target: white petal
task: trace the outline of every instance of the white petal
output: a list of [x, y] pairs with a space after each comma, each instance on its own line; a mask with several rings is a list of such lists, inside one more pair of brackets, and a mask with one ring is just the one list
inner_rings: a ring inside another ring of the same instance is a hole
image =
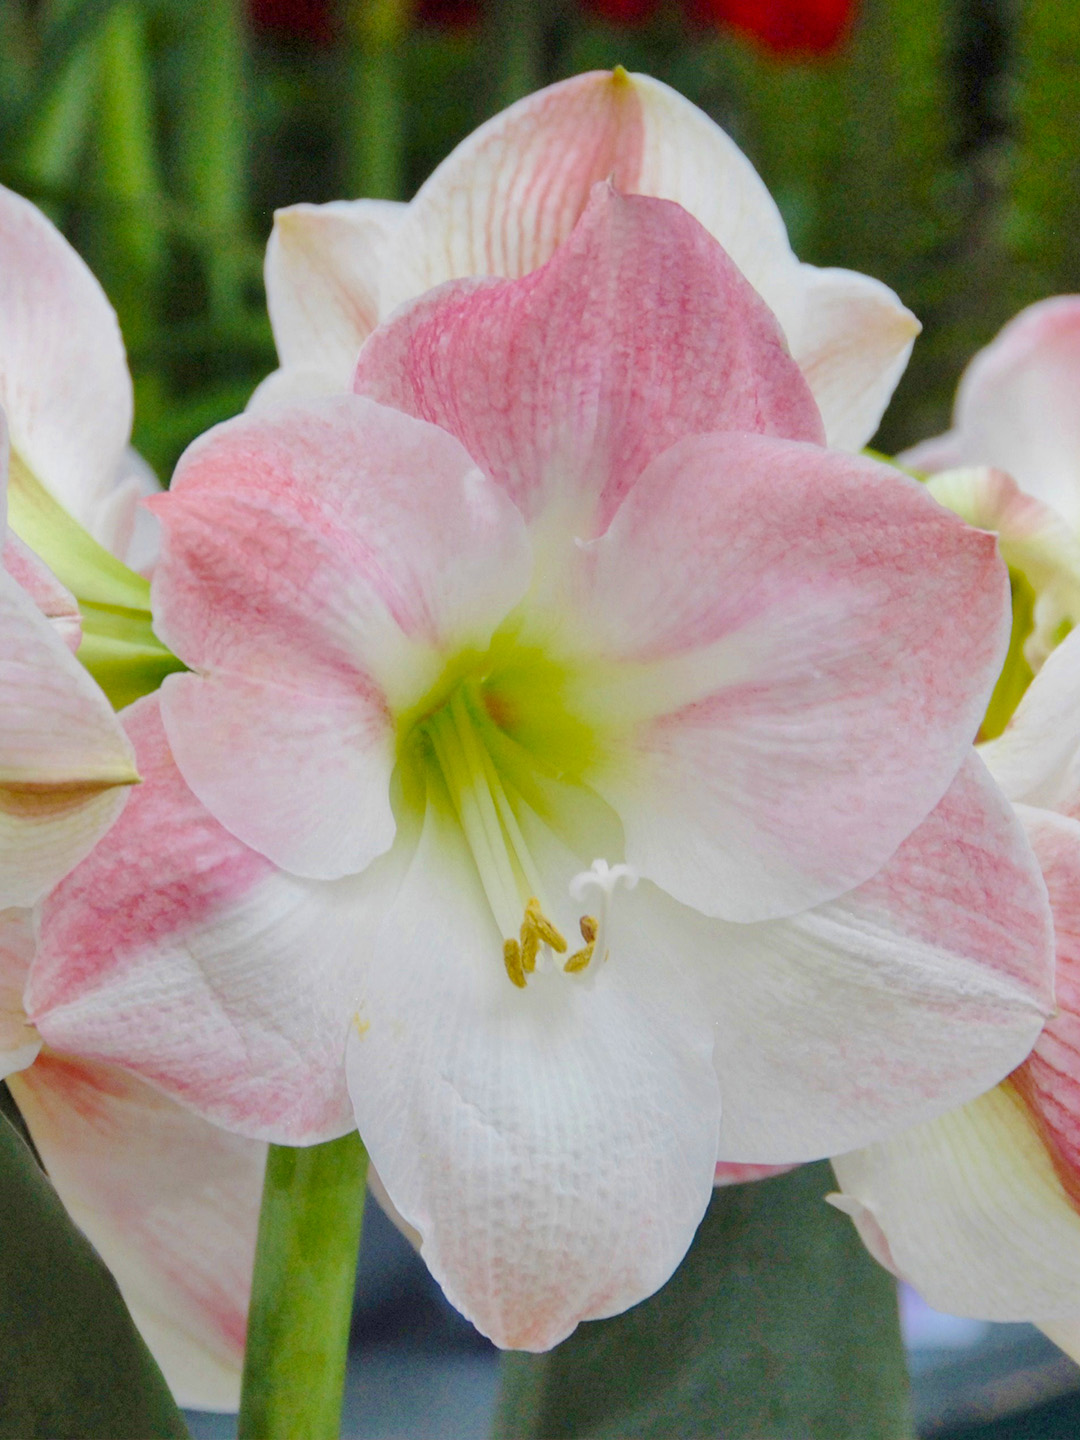
[[40, 1040], [34, 1027], [28, 1023], [23, 1002], [23, 995], [35, 944], [32, 911], [24, 908], [0, 909], [0, 1080], [30, 1065], [40, 1049]]
[[231, 1134], [195, 1117], [123, 1071], [48, 1053], [9, 1083], [43, 1161], [67, 1209], [107, 1263], [134, 1318], [180, 1405], [226, 1411], [237, 1407], [266, 1146]]
[[375, 945], [348, 1045], [348, 1076], [359, 1127], [392, 1203], [423, 1239], [423, 1256], [453, 1303], [500, 1346], [542, 1351], [565, 1337], [581, 1319], [615, 1314], [659, 1288], [684, 1255], [712, 1191], [719, 1102], [711, 1055], [711, 1024], [674, 963], [632, 953], [578, 980], [550, 970], [533, 974], [525, 991], [512, 987], [503, 968], [502, 945], [455, 824], [430, 810], [417, 856]]
[[1080, 631], [1073, 631], [1050, 655], [1029, 688], [1003, 735], [981, 746], [979, 752], [997, 783], [1012, 801], [1075, 814], [1080, 800]]

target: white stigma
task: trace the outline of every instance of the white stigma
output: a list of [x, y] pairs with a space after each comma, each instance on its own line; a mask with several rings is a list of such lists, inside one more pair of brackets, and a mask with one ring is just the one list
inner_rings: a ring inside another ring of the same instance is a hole
[[569, 892], [572, 899], [581, 904], [588, 903], [587, 898], [595, 894], [600, 902], [594, 906], [598, 910], [596, 933], [593, 953], [601, 963], [608, 958], [608, 941], [614, 893], [621, 886], [630, 891], [638, 884], [639, 875], [631, 866], [621, 863], [610, 865], [602, 857], [594, 860], [589, 870], [581, 872], [574, 876], [569, 885]]

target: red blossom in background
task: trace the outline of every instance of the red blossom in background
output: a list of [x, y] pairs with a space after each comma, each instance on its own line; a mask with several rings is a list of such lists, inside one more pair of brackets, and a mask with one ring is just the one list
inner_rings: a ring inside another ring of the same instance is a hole
[[337, 38], [339, 28], [335, 23], [336, 18], [331, 0], [248, 0], [247, 8], [250, 22], [254, 31], [284, 37], [304, 39], [317, 44], [329, 44]]

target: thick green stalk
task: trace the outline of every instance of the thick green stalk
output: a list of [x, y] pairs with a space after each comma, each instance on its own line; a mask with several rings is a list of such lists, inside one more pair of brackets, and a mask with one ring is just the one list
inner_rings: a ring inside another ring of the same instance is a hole
[[346, 187], [349, 193], [363, 198], [402, 199], [405, 185], [405, 109], [403, 93], [403, 52], [411, 17], [411, 0], [351, 0], [349, 8], [349, 90], [352, 110], [347, 161]]
[[367, 1154], [356, 1133], [308, 1148], [269, 1147], [257, 1243], [238, 1433], [239, 1440], [338, 1440], [353, 1292], [365, 1196]]
[[835, 1183], [828, 1165], [820, 1162], [772, 1179], [717, 1190], [686, 1258], [669, 1283], [649, 1300], [612, 1319], [583, 1324], [562, 1344], [546, 1355], [509, 1354], [503, 1359], [503, 1386], [493, 1434], [500, 1440], [669, 1440], [672, 1436], [733, 1440], [912, 1440], [908, 1387], [893, 1279], [867, 1255], [850, 1221], [823, 1202]]
[[212, 312], [219, 316], [234, 311], [240, 306], [246, 212], [247, 98], [244, 53], [244, 19], [240, 0], [206, 0], [185, 9], [183, 54], [184, 80], [178, 117], [178, 153], [185, 197], [207, 236], [206, 260]]

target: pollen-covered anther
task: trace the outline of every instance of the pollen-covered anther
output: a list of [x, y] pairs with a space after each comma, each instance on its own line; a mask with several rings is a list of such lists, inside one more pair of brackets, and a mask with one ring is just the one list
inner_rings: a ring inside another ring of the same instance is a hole
[[526, 985], [526, 975], [522, 960], [522, 954], [520, 942], [512, 937], [504, 940], [503, 951], [504, 964], [509, 978], [516, 987], [524, 989]]
[[578, 973], [586, 969], [593, 957], [598, 929], [598, 921], [594, 916], [585, 915], [580, 918], [579, 925], [582, 937], [586, 942], [584, 947], [569, 956], [563, 967], [564, 973]]
[[568, 947], [565, 939], [561, 933], [543, 914], [537, 899], [533, 898], [527, 902], [523, 930], [527, 927], [535, 934], [539, 942], [545, 943], [558, 953], [565, 953]]

